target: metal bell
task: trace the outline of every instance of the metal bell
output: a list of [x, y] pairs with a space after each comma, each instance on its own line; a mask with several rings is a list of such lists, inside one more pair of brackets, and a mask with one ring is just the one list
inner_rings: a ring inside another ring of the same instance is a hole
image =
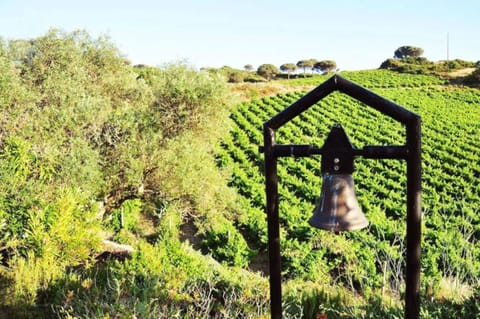
[[365, 216], [360, 209], [354, 188], [354, 182], [351, 174], [324, 174], [323, 181], [319, 204], [315, 209], [312, 217], [309, 221], [309, 224], [314, 227], [335, 232], [358, 230], [367, 227], [369, 223]]

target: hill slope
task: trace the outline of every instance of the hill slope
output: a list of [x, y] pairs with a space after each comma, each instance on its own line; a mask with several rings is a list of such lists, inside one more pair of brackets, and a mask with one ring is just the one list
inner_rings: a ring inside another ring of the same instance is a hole
[[[445, 80], [430, 76], [405, 75], [386, 71], [349, 72], [341, 75], [421, 115], [423, 124], [423, 238], [422, 285], [437, 299], [452, 295], [445, 287], [455, 282], [459, 291], [462, 284], [476, 285], [480, 275], [479, 250], [480, 219], [478, 215], [480, 166], [478, 159], [480, 148], [480, 94], [478, 90], [445, 85]], [[359, 292], [388, 290], [398, 295], [404, 286], [401, 272], [404, 268], [406, 189], [405, 163], [394, 160], [372, 160], [356, 159], [354, 175], [359, 202], [371, 224], [365, 231], [336, 235], [312, 229], [307, 223], [320, 192], [321, 178], [319, 158], [280, 158], [279, 163], [280, 214], [282, 231], [282, 267], [285, 278], [326, 282]], [[302, 96], [302, 92], [282, 94], [242, 103], [232, 113], [233, 128], [230, 137], [225, 139], [218, 153], [220, 165], [232, 171], [231, 185], [244, 197], [245, 216], [237, 221], [237, 226], [252, 245], [261, 253], [266, 251], [266, 225], [263, 214], [265, 200], [264, 195], [263, 158], [256, 148], [263, 143], [262, 128], [264, 122]], [[341, 123], [355, 146], [359, 148], [365, 145], [399, 145], [405, 143], [405, 129], [372, 109], [340, 93], [334, 93], [323, 100], [277, 131], [277, 142], [281, 144], [312, 144], [321, 147], [333, 123]], [[319, 85], [324, 78], [294, 81], [294, 85], [311, 84], [315, 79]]]

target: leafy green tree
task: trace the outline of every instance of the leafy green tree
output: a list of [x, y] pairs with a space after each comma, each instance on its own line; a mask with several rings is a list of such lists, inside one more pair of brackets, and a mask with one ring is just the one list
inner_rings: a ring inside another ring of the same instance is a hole
[[314, 69], [316, 69], [322, 72], [324, 72], [328, 73], [336, 69], [337, 67], [337, 65], [335, 61], [331, 60], [324, 60], [314, 64]]
[[268, 80], [270, 80], [276, 76], [279, 72], [278, 68], [272, 64], [261, 64], [257, 70], [257, 73], [261, 76]]
[[244, 67], [245, 70], [249, 72], [253, 71], [254, 69], [253, 65], [251, 64], [246, 64]]
[[297, 66], [295, 64], [291, 63], [285, 63], [280, 66], [280, 70], [283, 72], [287, 72], [288, 76], [288, 80], [290, 78], [290, 74], [296, 70], [297, 70]]
[[408, 57], [419, 57], [424, 54], [424, 50], [421, 48], [413, 46], [402, 46], [395, 50], [394, 55], [395, 58], [402, 59]]
[[303, 70], [304, 77], [305, 77], [306, 71], [306, 69], [310, 67], [310, 65], [308, 61], [309, 60], [302, 60], [298, 61], [296, 65], [298, 68], [302, 68]]
[[312, 58], [308, 60], [311, 66], [312, 69], [313, 67], [318, 61], [317, 59], [316, 59]]
[[313, 70], [313, 68], [315, 64], [317, 61], [316, 59], [308, 59], [304, 60], [301, 60], [297, 62], [296, 66], [300, 68], [303, 68], [303, 73], [305, 78], [306, 70], [308, 69]]

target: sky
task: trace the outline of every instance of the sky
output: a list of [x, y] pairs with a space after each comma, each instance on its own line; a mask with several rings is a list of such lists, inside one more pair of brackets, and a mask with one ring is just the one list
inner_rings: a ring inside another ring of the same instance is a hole
[[480, 0], [405, 0], [401, 1], [381, 0], [271, 0], [135, 0], [0, 0], [0, 37], [6, 40], [35, 38], [44, 35], [50, 28], [57, 28], [63, 31], [86, 30], [92, 37], [107, 36], [132, 63], [159, 66], [172, 62], [185, 61], [197, 68], [229, 66], [242, 69], [247, 63], [256, 67], [267, 62], [279, 66], [285, 63], [295, 63], [303, 59], [334, 60], [341, 70], [377, 69], [383, 61], [392, 57], [395, 50], [402, 45], [411, 45], [423, 48], [425, 57], [433, 61], [443, 60], [456, 58], [472, 61], [480, 61]]

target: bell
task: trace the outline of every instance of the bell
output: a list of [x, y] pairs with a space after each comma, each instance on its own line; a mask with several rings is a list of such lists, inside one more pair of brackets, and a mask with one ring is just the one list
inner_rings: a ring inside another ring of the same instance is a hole
[[314, 210], [314, 214], [308, 223], [314, 227], [335, 232], [358, 230], [367, 227], [369, 223], [359, 206], [355, 193], [352, 175], [348, 174], [324, 174], [323, 181], [319, 204]]

